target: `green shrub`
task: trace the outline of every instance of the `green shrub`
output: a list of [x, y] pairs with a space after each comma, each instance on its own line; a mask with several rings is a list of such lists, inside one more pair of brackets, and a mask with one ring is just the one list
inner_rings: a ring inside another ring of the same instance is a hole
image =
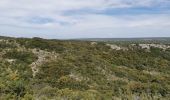
[[30, 64], [37, 59], [37, 56], [31, 52], [25, 51], [21, 51], [13, 50], [8, 52], [4, 55], [2, 56], [5, 58], [12, 59], [16, 59], [21, 62], [25, 63]]

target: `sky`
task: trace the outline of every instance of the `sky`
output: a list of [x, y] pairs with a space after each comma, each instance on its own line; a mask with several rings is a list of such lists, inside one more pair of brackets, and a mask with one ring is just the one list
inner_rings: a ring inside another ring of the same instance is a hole
[[62, 39], [73, 38], [119, 38], [142, 37], [170, 37], [170, 0], [0, 0], [0, 36], [23, 37], [34, 37]]

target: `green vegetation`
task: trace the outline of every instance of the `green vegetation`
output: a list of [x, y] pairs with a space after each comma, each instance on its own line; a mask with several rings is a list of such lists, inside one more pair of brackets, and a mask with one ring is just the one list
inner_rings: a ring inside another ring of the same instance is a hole
[[[147, 44], [148, 42], [142, 41], [135, 41], [125, 42], [121, 41], [113, 42], [102, 42], [80, 41], [74, 41], [47, 40], [39, 38], [28, 39], [20, 38], [16, 39], [12, 38], [5, 38], [0, 43], [0, 100], [69, 100], [139, 100], [168, 100], [170, 97], [170, 50], [168, 47], [167, 49], [155, 47], [150, 47], [150, 49], [146, 49], [139, 46], [141, 44]], [[108, 46], [107, 44], [120, 46], [117, 50], [112, 47]], [[159, 44], [164, 45], [169, 46], [169, 42], [164, 41]], [[154, 43], [156, 42], [148, 41], [150, 43]]]
[[15, 60], [25, 63], [30, 64], [38, 58], [31, 52], [23, 51], [18, 51], [14, 49], [15, 50], [9, 51], [7, 51], [6, 54], [3, 55], [3, 58], [13, 59], [17, 59]]

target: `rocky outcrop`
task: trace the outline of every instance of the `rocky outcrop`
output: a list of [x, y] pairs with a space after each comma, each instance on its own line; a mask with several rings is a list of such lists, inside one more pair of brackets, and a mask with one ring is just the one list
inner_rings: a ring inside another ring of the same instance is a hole
[[150, 49], [151, 47], [158, 48], [165, 50], [170, 48], [170, 46], [165, 45], [161, 44], [139, 44], [139, 46], [143, 49]]
[[33, 49], [32, 51], [36, 56], [37, 54], [38, 59], [30, 65], [33, 73], [33, 77], [37, 76], [36, 75], [37, 72], [38, 74], [39, 70], [38, 66], [41, 66], [42, 65], [49, 60], [54, 59], [56, 59], [58, 56], [59, 55], [54, 52], [49, 52], [42, 50]]
[[128, 50], [127, 48], [118, 46], [114, 44], [105, 44], [108, 46], [112, 49], [115, 50], [125, 50], [123, 51]]

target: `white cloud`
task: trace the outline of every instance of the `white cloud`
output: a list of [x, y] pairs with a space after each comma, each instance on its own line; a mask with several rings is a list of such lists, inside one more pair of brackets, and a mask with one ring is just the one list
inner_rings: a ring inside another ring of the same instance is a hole
[[[123, 33], [122, 28], [132, 31], [132, 28], [135, 28], [137, 33], [138, 32], [146, 29], [149, 32], [154, 33], [159, 27], [159, 31], [162, 32], [161, 30], [167, 30], [163, 33], [169, 32], [170, 22], [170, 14], [154, 14], [130, 15], [115, 15], [99, 14], [93, 13], [64, 15], [70, 11], [70, 12], [76, 10], [81, 11], [82, 9], [87, 10], [101, 11], [105, 9], [125, 8], [138, 7], [150, 7], [154, 6], [165, 7], [170, 4], [169, 0], [112, 0], [14, 0], [0, 0], [0, 32], [4, 33], [8, 33], [13, 31], [13, 33], [30, 33], [25, 36], [34, 36], [36, 32], [38, 33], [46, 33], [44, 36], [51, 35], [57, 33], [56, 36], [63, 37], [69, 35], [73, 36], [77, 35], [80, 37], [84, 36], [98, 36], [97, 34], [102, 35], [102, 33], [106, 33], [106, 34], [114, 36], [114, 32], [126, 34], [127, 33]], [[47, 21], [44, 23], [31, 23], [32, 18], [37, 18], [41, 21], [41, 19], [51, 19], [54, 21]], [[87, 34], [87, 32], [92, 34], [94, 35]]]

